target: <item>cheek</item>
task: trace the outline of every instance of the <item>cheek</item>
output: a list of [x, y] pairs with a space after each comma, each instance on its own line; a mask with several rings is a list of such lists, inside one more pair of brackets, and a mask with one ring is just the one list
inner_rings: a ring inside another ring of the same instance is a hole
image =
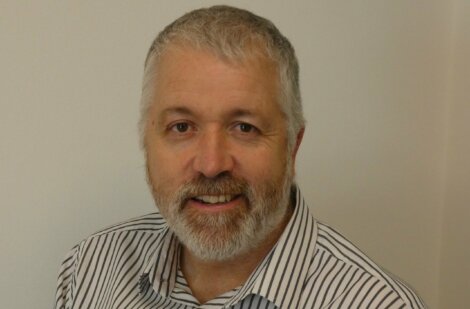
[[158, 150], [160, 145], [152, 144], [147, 147], [146, 159], [147, 163], [147, 168], [152, 181], [154, 183], [166, 178], [168, 173], [167, 168], [170, 163], [167, 160], [166, 155], [162, 151]]
[[147, 166], [149, 175], [153, 184], [169, 188], [175, 187], [179, 185], [184, 181], [186, 174], [185, 166], [187, 166], [188, 159], [183, 154], [168, 150], [162, 145], [155, 144], [153, 147], [149, 148], [147, 154]]
[[240, 169], [239, 170], [240, 176], [251, 182], [256, 182], [275, 181], [283, 177], [286, 169], [287, 160], [286, 159], [286, 153], [285, 149], [267, 149], [257, 152], [250, 152], [243, 154], [239, 154], [238, 159]]

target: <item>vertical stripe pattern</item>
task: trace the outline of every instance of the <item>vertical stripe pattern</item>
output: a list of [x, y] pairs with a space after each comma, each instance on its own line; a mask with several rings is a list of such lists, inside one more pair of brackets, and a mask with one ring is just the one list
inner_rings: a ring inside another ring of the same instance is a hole
[[92, 235], [73, 248], [64, 259], [59, 273], [55, 304], [55, 308], [87, 308], [100, 309], [123, 308], [170, 308], [179, 309], [202, 308], [233, 308], [237, 309], [258, 308], [262, 309], [277, 308], [425, 308], [425, 304], [411, 288], [383, 270], [335, 230], [315, 220], [311, 214], [298, 189], [296, 189], [295, 209], [292, 218], [275, 246], [254, 271], [243, 286], [227, 292], [204, 304], [198, 304], [178, 266], [180, 244], [159, 213], [154, 213], [115, 225]]

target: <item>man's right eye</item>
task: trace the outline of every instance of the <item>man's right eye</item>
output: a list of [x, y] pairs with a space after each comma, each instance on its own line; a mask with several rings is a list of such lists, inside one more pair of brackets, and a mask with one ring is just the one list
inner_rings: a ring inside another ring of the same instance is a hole
[[176, 133], [186, 133], [191, 129], [191, 125], [189, 123], [185, 122], [179, 122], [174, 124], [169, 127], [170, 131], [172, 131]]
[[188, 131], [189, 127], [189, 124], [184, 122], [180, 122], [182, 123], [178, 123], [174, 125], [173, 124], [172, 130], [176, 131], [180, 133], [184, 133]]

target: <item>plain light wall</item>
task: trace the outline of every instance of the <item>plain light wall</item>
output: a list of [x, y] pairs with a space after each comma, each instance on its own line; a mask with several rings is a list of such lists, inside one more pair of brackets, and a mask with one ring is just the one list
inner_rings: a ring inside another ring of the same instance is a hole
[[[215, 1], [101, 1], [91, 2], [15, 1], [0, 1], [0, 187], [1, 249], [0, 308], [48, 308], [52, 305], [58, 268], [64, 254], [76, 243], [96, 230], [121, 220], [153, 211], [154, 207], [144, 179], [144, 162], [138, 147], [137, 123], [140, 86], [144, 57], [152, 39], [168, 23], [193, 8], [219, 3]], [[317, 218], [337, 228], [380, 264], [411, 284], [432, 308], [437, 308], [441, 226], [445, 188], [446, 107], [450, 50], [452, 6], [447, 1], [297, 1], [224, 1], [229, 4], [249, 9], [272, 20], [295, 46], [301, 64], [301, 82], [305, 113], [308, 125], [297, 163], [298, 181]]]
[[454, 7], [453, 48], [452, 57], [453, 61], [451, 69], [451, 93], [449, 111], [449, 117], [447, 173], [447, 183], [446, 202], [444, 212], [443, 239], [441, 265], [440, 294], [440, 308], [470, 308], [470, 223], [470, 91], [470, 3], [465, 0], [458, 0]]

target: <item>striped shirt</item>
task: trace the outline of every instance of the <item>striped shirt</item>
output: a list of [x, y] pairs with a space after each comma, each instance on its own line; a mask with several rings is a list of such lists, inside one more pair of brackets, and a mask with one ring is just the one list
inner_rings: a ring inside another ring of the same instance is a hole
[[63, 262], [58, 281], [55, 308], [171, 308], [178, 309], [201, 308], [373, 308], [425, 308], [424, 303], [408, 286], [384, 271], [335, 230], [315, 220], [297, 188], [294, 213], [276, 245], [258, 266], [243, 285], [204, 304], [199, 304], [194, 297], [178, 265], [180, 244], [159, 213], [154, 213], [113, 226], [95, 234], [84, 240], [70, 251]]

